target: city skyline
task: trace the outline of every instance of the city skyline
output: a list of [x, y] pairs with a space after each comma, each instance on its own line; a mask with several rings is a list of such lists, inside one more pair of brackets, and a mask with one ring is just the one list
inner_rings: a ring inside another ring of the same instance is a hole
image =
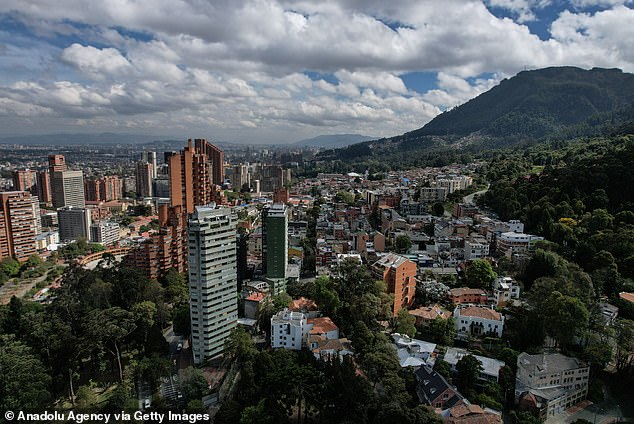
[[163, 137], [186, 136], [247, 143], [284, 143], [321, 134], [356, 133], [374, 136], [392, 136], [420, 127], [442, 111], [467, 101], [521, 70], [551, 66], [618, 67], [629, 73], [634, 69], [634, 55], [627, 45], [633, 34], [634, 9], [630, 0], [571, 1], [529, 0], [448, 1], [444, 2], [404, 1], [396, 3], [346, 1], [298, 2], [272, 0], [211, 3], [203, 6], [193, 2], [140, 2], [123, 4], [107, 1], [95, 4], [77, 0], [62, 3], [39, 1], [34, 8], [16, 0], [0, 4], [0, 58], [0, 122], [5, 136], [41, 133], [87, 133], [104, 132], [150, 134]]

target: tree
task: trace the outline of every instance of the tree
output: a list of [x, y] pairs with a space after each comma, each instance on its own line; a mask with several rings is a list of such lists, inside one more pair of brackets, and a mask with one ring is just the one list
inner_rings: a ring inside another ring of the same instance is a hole
[[0, 261], [0, 271], [7, 275], [11, 277], [15, 276], [19, 273], [20, 269], [20, 263], [16, 260], [12, 258], [8, 257]]
[[186, 336], [190, 334], [191, 330], [190, 311], [190, 307], [188, 303], [183, 303], [175, 309], [172, 314], [173, 327], [174, 333]]
[[411, 247], [412, 246], [412, 242], [410, 238], [406, 235], [399, 235], [398, 237], [397, 235], [395, 242], [395, 246], [398, 252], [400, 253], [404, 253], [408, 251]]
[[201, 399], [208, 390], [208, 384], [202, 370], [192, 367], [179, 370], [179, 380], [183, 389], [183, 394], [188, 400]]
[[432, 205], [432, 214], [439, 217], [444, 215], [445, 209], [443, 204], [439, 202], [437, 202]]
[[555, 290], [546, 300], [543, 304], [542, 312], [544, 319], [545, 327], [547, 334], [554, 338], [559, 346], [568, 346], [580, 332], [588, 326], [589, 318], [589, 313], [587, 309], [578, 298], [567, 296]]
[[415, 317], [410, 314], [407, 309], [401, 308], [397, 315], [395, 329], [396, 332], [402, 334], [412, 337], [416, 336], [416, 329], [415, 324], [416, 320]]
[[252, 338], [245, 330], [238, 326], [232, 330], [225, 342], [225, 353], [226, 353], [232, 356], [240, 363], [252, 360], [257, 353], [257, 349], [256, 349]]
[[467, 394], [472, 392], [479, 375], [483, 368], [481, 363], [474, 355], [466, 355], [459, 360], [456, 365], [456, 369], [458, 373], [458, 387], [461, 392]]
[[341, 303], [333, 283], [328, 276], [319, 276], [315, 281], [314, 295], [313, 299], [319, 307], [322, 312], [327, 316], [331, 316], [335, 314]]
[[24, 263], [27, 268], [33, 268], [38, 266], [42, 264], [43, 262], [39, 255], [35, 254], [30, 256], [29, 256], [28, 260]]
[[0, 409], [5, 411], [12, 410], [42, 410], [51, 400], [49, 389], [51, 378], [47, 373], [43, 364], [32, 352], [30, 348], [21, 342], [16, 340], [14, 335], [0, 335]]
[[634, 365], [634, 321], [623, 319], [619, 319], [615, 325], [616, 333], [616, 342], [617, 346], [615, 358], [617, 369], [619, 373], [623, 373]]
[[447, 379], [450, 377], [451, 373], [451, 365], [447, 362], [441, 359], [437, 359], [434, 365], [433, 370]]
[[483, 259], [477, 259], [469, 265], [466, 271], [467, 280], [470, 287], [475, 288], [483, 288], [488, 289], [497, 276], [497, 275], [493, 270], [490, 263]]

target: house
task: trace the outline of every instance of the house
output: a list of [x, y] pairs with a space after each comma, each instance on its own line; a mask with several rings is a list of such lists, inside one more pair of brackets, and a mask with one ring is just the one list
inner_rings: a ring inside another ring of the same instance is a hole
[[465, 402], [465, 404], [454, 406], [443, 413], [443, 418], [445, 423], [456, 424], [502, 424], [503, 422], [501, 413], [485, 408]]
[[401, 308], [406, 308], [412, 305], [415, 296], [417, 265], [412, 261], [401, 255], [391, 253], [383, 256], [373, 264], [373, 270], [376, 276], [380, 278], [386, 283], [388, 293], [394, 294], [393, 314], [396, 317]]
[[300, 297], [299, 299], [294, 300], [293, 299], [289, 305], [289, 310], [293, 312], [300, 312], [306, 315], [307, 319], [319, 317], [320, 313], [316, 304], [313, 300], [304, 297]]
[[606, 325], [613, 325], [615, 322], [618, 315], [619, 309], [615, 306], [605, 302], [601, 302], [599, 305], [603, 320]]
[[514, 254], [526, 254], [533, 250], [536, 242], [544, 239], [543, 238], [535, 235], [511, 232], [503, 232], [496, 238], [497, 242], [497, 250], [500, 255], [504, 255], [510, 257]]
[[505, 362], [491, 358], [477, 355], [473, 355], [466, 350], [458, 348], [448, 348], [443, 359], [452, 366], [452, 371], [457, 372], [456, 366], [460, 359], [468, 355], [474, 356], [482, 364], [482, 370], [480, 373], [478, 378], [480, 383], [484, 383], [488, 381], [498, 382], [500, 369], [505, 366]]
[[354, 354], [351, 343], [347, 338], [327, 339], [324, 335], [318, 334], [309, 334], [308, 339], [308, 346], [317, 360], [318, 359], [327, 361], [336, 358], [342, 361], [345, 356], [352, 355]]
[[305, 315], [300, 312], [290, 312], [287, 308], [274, 315], [271, 319], [271, 348], [281, 348], [295, 350], [301, 350], [306, 340], [308, 333], [307, 320]]
[[464, 259], [468, 261], [479, 259], [483, 259], [489, 256], [489, 244], [485, 238], [481, 237], [473, 237], [464, 241]]
[[497, 306], [501, 306], [509, 302], [513, 299], [519, 299], [520, 293], [520, 287], [518, 283], [509, 277], [498, 277], [493, 281], [492, 286], [494, 299]]
[[557, 353], [545, 353], [533, 355], [523, 352], [518, 356], [515, 392], [515, 398], [521, 410], [529, 411], [542, 420], [554, 417], [585, 399], [588, 391], [589, 373], [589, 366], [583, 361]]
[[415, 326], [419, 327], [427, 326], [437, 318], [446, 319], [450, 317], [451, 313], [445, 311], [437, 304], [432, 304], [434, 305], [420, 307], [416, 309], [408, 311], [410, 312], [408, 313], [416, 318]]
[[435, 360], [433, 354], [436, 348], [436, 344], [431, 343], [424, 341], [410, 338], [410, 337], [395, 332], [392, 336], [401, 367], [419, 367], [423, 365], [433, 367]]
[[416, 392], [421, 403], [424, 403], [436, 409], [443, 410], [464, 404], [466, 400], [457, 390], [447, 382], [443, 376], [434, 371], [430, 367], [422, 366], [414, 372], [417, 379], [417, 385]]
[[329, 317], [320, 317], [318, 318], [308, 318], [306, 324], [307, 334], [312, 335], [321, 335], [330, 340], [339, 338], [339, 330], [338, 328]]
[[464, 305], [460, 305], [454, 310], [453, 314], [456, 323], [457, 337], [462, 339], [466, 339], [470, 336], [494, 336], [501, 337], [503, 332], [504, 320], [504, 315], [496, 311], [492, 307]]
[[264, 298], [265, 294], [261, 292], [254, 291], [249, 294], [244, 300], [244, 317], [251, 319], [256, 319], [257, 310], [260, 304]]
[[486, 290], [471, 288], [464, 287], [462, 288], [454, 288], [449, 291], [449, 299], [452, 303], [457, 305], [464, 304], [488, 304], [488, 296]]

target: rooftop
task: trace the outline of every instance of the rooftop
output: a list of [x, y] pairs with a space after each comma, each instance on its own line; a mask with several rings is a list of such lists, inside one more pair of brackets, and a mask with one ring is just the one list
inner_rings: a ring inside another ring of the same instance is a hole
[[535, 375], [544, 374], [548, 374], [562, 371], [587, 367], [587, 364], [576, 358], [566, 356], [558, 353], [540, 354], [533, 355], [523, 352], [518, 357], [518, 367], [522, 367], [530, 370]]
[[338, 328], [329, 317], [322, 317], [318, 318], [311, 318], [307, 320], [307, 323], [312, 326], [311, 330], [310, 330], [309, 334], [320, 334], [327, 333], [333, 331], [338, 330]]
[[[502, 319], [502, 314], [490, 308], [473, 306], [469, 306], [464, 308], [457, 308], [460, 316], [481, 318], [490, 320], [501, 321]], [[458, 314], [453, 313], [457, 316]]]
[[473, 355], [467, 351], [463, 349], [453, 348], [449, 348], [446, 352], [444, 359], [446, 362], [453, 366], [457, 364], [459, 360], [468, 355], [471, 355], [478, 359], [482, 365], [484, 374], [497, 377], [501, 368], [505, 366], [505, 363], [496, 359], [481, 356], [477, 355]]

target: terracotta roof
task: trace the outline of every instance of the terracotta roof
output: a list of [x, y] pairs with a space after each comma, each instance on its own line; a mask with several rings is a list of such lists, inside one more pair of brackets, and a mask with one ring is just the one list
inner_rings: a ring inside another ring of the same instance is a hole
[[253, 292], [245, 299], [251, 301], [258, 302], [262, 300], [264, 296], [263, 293], [259, 292]]
[[329, 317], [321, 317], [319, 318], [311, 318], [307, 320], [307, 324], [313, 325], [309, 333], [310, 334], [322, 334], [339, 329], [332, 321]]
[[428, 320], [433, 320], [437, 317], [442, 317], [440, 318], [446, 319], [449, 314], [445, 313], [438, 304], [434, 304], [434, 305], [422, 307], [409, 311], [409, 314], [413, 316], [422, 318]]
[[485, 291], [481, 289], [469, 288], [464, 287], [462, 288], [456, 288], [450, 289], [450, 292], [451, 296], [475, 295], [481, 295], [486, 296], [486, 292]]
[[490, 413], [485, 413], [481, 414], [468, 415], [463, 417], [458, 418], [454, 417], [450, 417], [445, 420], [446, 423], [457, 424], [502, 424], [502, 420], [501, 416], [496, 414]]
[[619, 292], [619, 297], [624, 300], [634, 303], [634, 293], [622, 292], [620, 294]]
[[300, 299], [292, 300], [289, 305], [289, 309], [293, 311], [314, 311], [318, 310], [316, 303], [313, 300], [302, 297], [298, 298]]
[[473, 306], [460, 309], [460, 316], [465, 316], [474, 317], [492, 320], [501, 320], [501, 314], [492, 309], [488, 308], [484, 308]]
[[456, 418], [461, 417], [465, 415], [472, 414], [483, 414], [484, 410], [480, 406], [476, 405], [468, 404], [461, 404], [463, 405], [456, 406], [450, 409], [449, 412], [451, 416]]

